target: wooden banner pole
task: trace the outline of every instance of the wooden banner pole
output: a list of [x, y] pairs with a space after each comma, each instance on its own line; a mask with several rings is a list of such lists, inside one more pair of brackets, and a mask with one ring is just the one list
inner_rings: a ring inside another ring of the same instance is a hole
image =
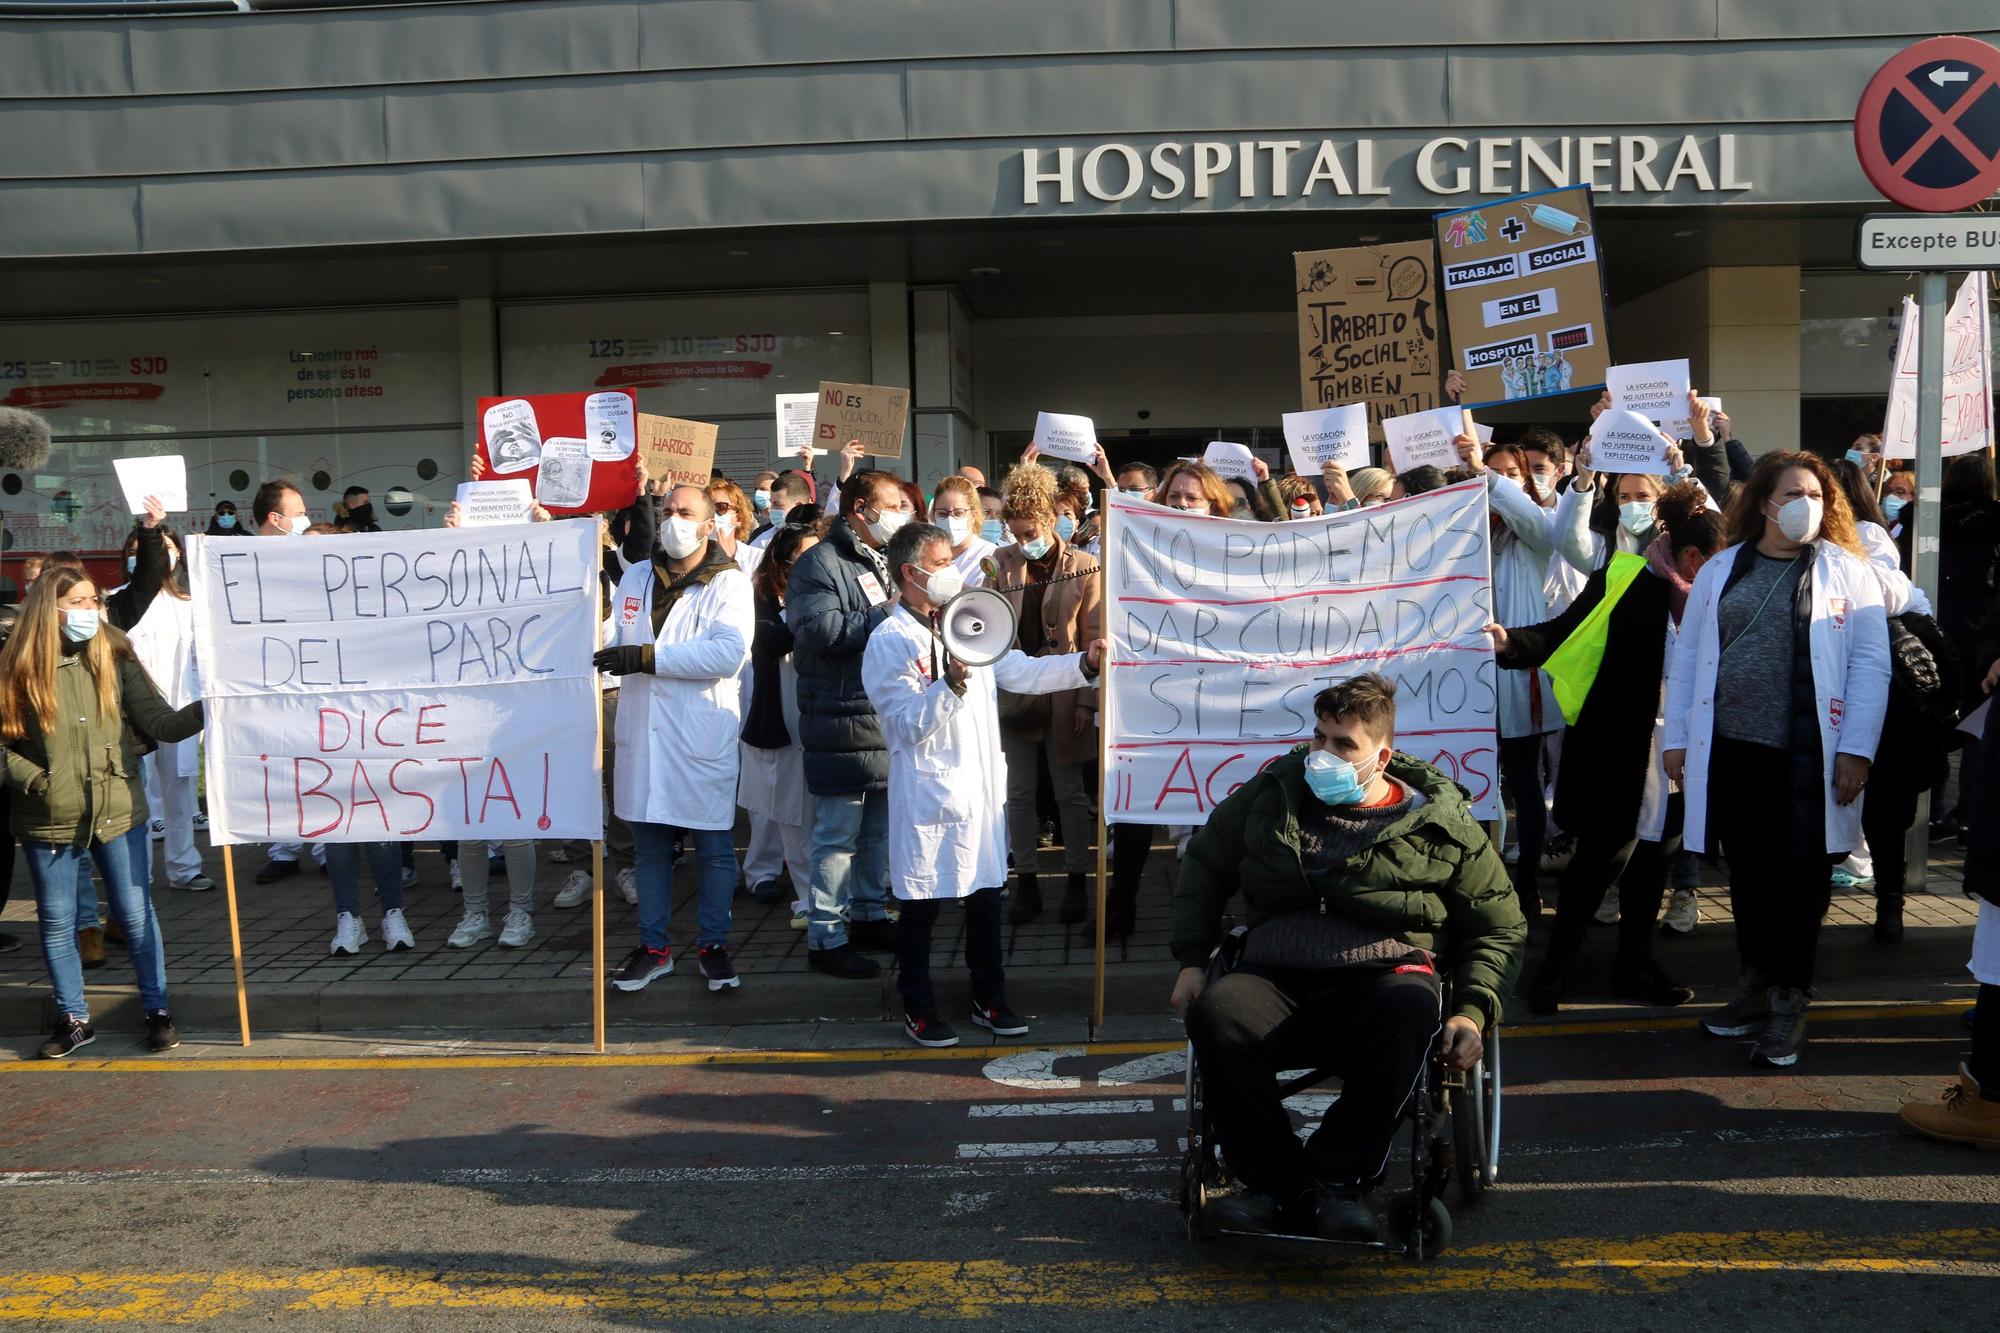
[[225, 895], [229, 924], [241, 1044], [247, 1048], [252, 1042], [247, 1002], [247, 996], [232, 845], [225, 844], [222, 849], [225, 878]]
[[[1110, 686], [1112, 667], [1111, 633], [1116, 616], [1108, 605], [1102, 618], [1107, 646], [1099, 671], [1099, 773], [1096, 840], [1097, 871], [1092, 1022], [1092, 1038], [1105, 1023], [1106, 983], [1107, 917], [1109, 892], [1108, 821], [1108, 794], [1112, 787], [1109, 760], [1109, 738], [1112, 728], [1112, 694]], [[1102, 515], [1100, 548], [1108, 561], [1113, 551], [1113, 507], [1107, 500]], [[1100, 576], [1104, 581], [1104, 591], [1108, 595], [1110, 585], [1105, 565], [1100, 561]]]
[[[604, 843], [600, 827], [600, 836], [592, 841], [592, 933], [593, 965], [591, 975], [593, 1048], [596, 1053], [606, 1053], [605, 991], [608, 985], [608, 976], [605, 943]], [[593, 769], [601, 799], [604, 788], [604, 697], [600, 679], [594, 732]], [[603, 624], [600, 616], [596, 633], [597, 647], [603, 648]], [[603, 819], [608, 821], [610, 810], [602, 810]]]

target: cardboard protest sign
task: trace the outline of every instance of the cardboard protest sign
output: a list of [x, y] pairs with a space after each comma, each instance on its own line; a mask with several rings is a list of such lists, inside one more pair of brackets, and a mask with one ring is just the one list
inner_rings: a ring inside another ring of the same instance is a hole
[[598, 746], [599, 682], [590, 662], [598, 631], [599, 546], [595, 521], [573, 520], [507, 528], [433, 529], [284, 542], [189, 537], [189, 564], [206, 713], [206, 787], [214, 842], [599, 837], [603, 828]]
[[901, 458], [909, 405], [909, 390], [905, 388], [821, 381], [818, 392], [813, 437], [815, 445], [838, 453], [850, 440], [859, 439], [867, 456]]
[[1610, 361], [1600, 253], [1595, 240], [1589, 189], [1577, 187], [1514, 197], [1434, 215], [1440, 279], [1450, 346], [1450, 362], [1468, 382], [1461, 402], [1470, 407], [1602, 387]]
[[1085, 416], [1038, 411], [1033, 440], [1042, 455], [1088, 465], [1096, 461], [1097, 444], [1093, 420]]
[[1382, 417], [1427, 410], [1438, 405], [1441, 380], [1433, 273], [1435, 262], [1432, 246], [1424, 241], [1400, 244], [1295, 253], [1295, 284], [1300, 345], [1301, 402], [1308, 411], [1359, 400], [1367, 405], [1370, 439], [1380, 442]]
[[1248, 447], [1240, 443], [1219, 440], [1210, 442], [1206, 447], [1201, 461], [1223, 479], [1237, 479], [1253, 485], [1257, 482], [1254, 465], [1254, 456]]
[[477, 453], [486, 462], [487, 476], [494, 479], [517, 478], [528, 482], [539, 502], [556, 514], [611, 511], [629, 506], [637, 496], [637, 476], [631, 461], [636, 450], [636, 394], [630, 388], [589, 392], [478, 399], [479, 427]]
[[534, 500], [527, 482], [516, 479], [463, 482], [456, 487], [455, 501], [460, 511], [460, 526], [471, 527], [526, 522], [531, 520]]
[[[1974, 271], [1967, 276], [1946, 312], [1943, 366], [1942, 454], [1948, 457], [1985, 448], [1993, 441], [1992, 340], [1985, 291], [1985, 272]], [[1916, 304], [1906, 296], [1883, 434], [1883, 454], [1891, 458], [1914, 458], [1918, 404], [1919, 319]]]
[[1426, 464], [1449, 470], [1461, 462], [1454, 440], [1466, 430], [1467, 415], [1461, 408], [1447, 407], [1387, 419], [1383, 422], [1388, 458], [1393, 472], [1401, 473]]
[[779, 460], [789, 465], [795, 463], [802, 448], [813, 447], [816, 455], [827, 452], [814, 444], [813, 433], [819, 398], [818, 393], [774, 394], [776, 454]]
[[1603, 473], [1644, 473], [1664, 475], [1670, 471], [1666, 458], [1667, 440], [1653, 421], [1643, 414], [1629, 409], [1613, 408], [1601, 413], [1592, 426], [1589, 437], [1592, 469]]
[[1328, 461], [1350, 470], [1370, 464], [1368, 405], [1360, 402], [1322, 409], [1282, 414], [1282, 426], [1296, 472], [1304, 476], [1317, 476]]
[[639, 417], [639, 448], [649, 479], [676, 485], [694, 485], [706, 489], [712, 479], [719, 429], [718, 425], [643, 413]]
[[1314, 732], [1313, 699], [1320, 690], [1355, 674], [1379, 670], [1397, 684], [1396, 748], [1435, 765], [1467, 789], [1477, 818], [1498, 817], [1495, 669], [1482, 626], [1492, 618], [1486, 485], [1477, 479], [1388, 504], [1288, 522], [1281, 527], [1176, 511], [1112, 492], [1105, 553], [1107, 740], [1102, 809], [1110, 822], [1202, 824], [1220, 800]]
[[167, 513], [185, 512], [188, 508], [187, 472], [184, 455], [173, 454], [113, 459], [113, 466], [129, 512], [135, 515], [145, 513], [144, 499], [149, 496], [157, 497]]
[[1690, 387], [1689, 360], [1682, 358], [1609, 366], [1606, 373], [1606, 385], [1613, 407], [1633, 411], [1659, 424], [1664, 431], [1678, 439], [1690, 438], [1691, 428], [1687, 408], [1687, 397]]

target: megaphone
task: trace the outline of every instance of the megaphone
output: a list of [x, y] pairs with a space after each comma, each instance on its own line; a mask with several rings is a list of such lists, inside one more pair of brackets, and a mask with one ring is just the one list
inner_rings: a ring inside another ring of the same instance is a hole
[[1016, 631], [1016, 616], [1007, 597], [989, 588], [975, 587], [960, 592], [949, 600], [940, 611], [939, 636], [948, 654], [968, 666], [987, 666], [999, 660], [1013, 647]]

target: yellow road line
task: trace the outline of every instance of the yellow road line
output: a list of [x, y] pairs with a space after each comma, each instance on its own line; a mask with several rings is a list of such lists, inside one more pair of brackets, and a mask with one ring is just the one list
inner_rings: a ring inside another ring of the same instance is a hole
[[[169, 1057], [0, 1061], [0, 1074], [396, 1071], [594, 1068], [598, 1069], [803, 1064], [925, 1063], [991, 1059], [1033, 1051], [1065, 1048], [1065, 1044], [932, 1049], [904, 1047], [839, 1050], [764, 1050], [606, 1054], [574, 1053], [487, 1055], [335, 1057], [269, 1057], [221, 1055], [191, 1058]], [[1508, 1040], [1618, 1033], [1693, 1030], [1695, 1018], [1690, 1016], [1622, 1018], [1510, 1026], [1504, 1030]], [[1811, 1010], [1815, 1022], [1950, 1017], [1971, 1008], [1972, 1000], [1914, 1004], [1827, 1005]], [[1182, 1048], [1180, 1041], [1075, 1043], [1091, 1055], [1152, 1055]]]
[[1326, 1303], [1392, 1296], [1463, 1292], [1532, 1294], [1558, 1292], [1640, 1297], [1702, 1277], [1751, 1271], [1864, 1276], [1936, 1274], [1991, 1277], [2000, 1271], [2000, 1228], [1867, 1237], [1816, 1231], [1672, 1234], [1636, 1239], [1571, 1238], [1471, 1246], [1424, 1266], [1335, 1248], [1297, 1249], [1283, 1261], [1247, 1244], [1187, 1252], [1186, 1262], [1096, 1260], [1019, 1263], [995, 1260], [925, 1260], [679, 1271], [581, 1270], [505, 1271], [359, 1266], [331, 1270], [95, 1271], [0, 1274], [0, 1321], [195, 1325], [222, 1318], [378, 1310], [403, 1315], [462, 1310], [482, 1315], [575, 1313], [657, 1319], [742, 1316], [881, 1315], [973, 1319], [1030, 1310], [1137, 1311], [1282, 1302]]

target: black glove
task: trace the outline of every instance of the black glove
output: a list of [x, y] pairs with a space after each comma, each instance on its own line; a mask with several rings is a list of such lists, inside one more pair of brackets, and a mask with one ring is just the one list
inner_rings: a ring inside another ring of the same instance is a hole
[[638, 673], [651, 673], [653, 669], [653, 645], [640, 644], [604, 648], [595, 653], [592, 660], [594, 669], [620, 676]]

